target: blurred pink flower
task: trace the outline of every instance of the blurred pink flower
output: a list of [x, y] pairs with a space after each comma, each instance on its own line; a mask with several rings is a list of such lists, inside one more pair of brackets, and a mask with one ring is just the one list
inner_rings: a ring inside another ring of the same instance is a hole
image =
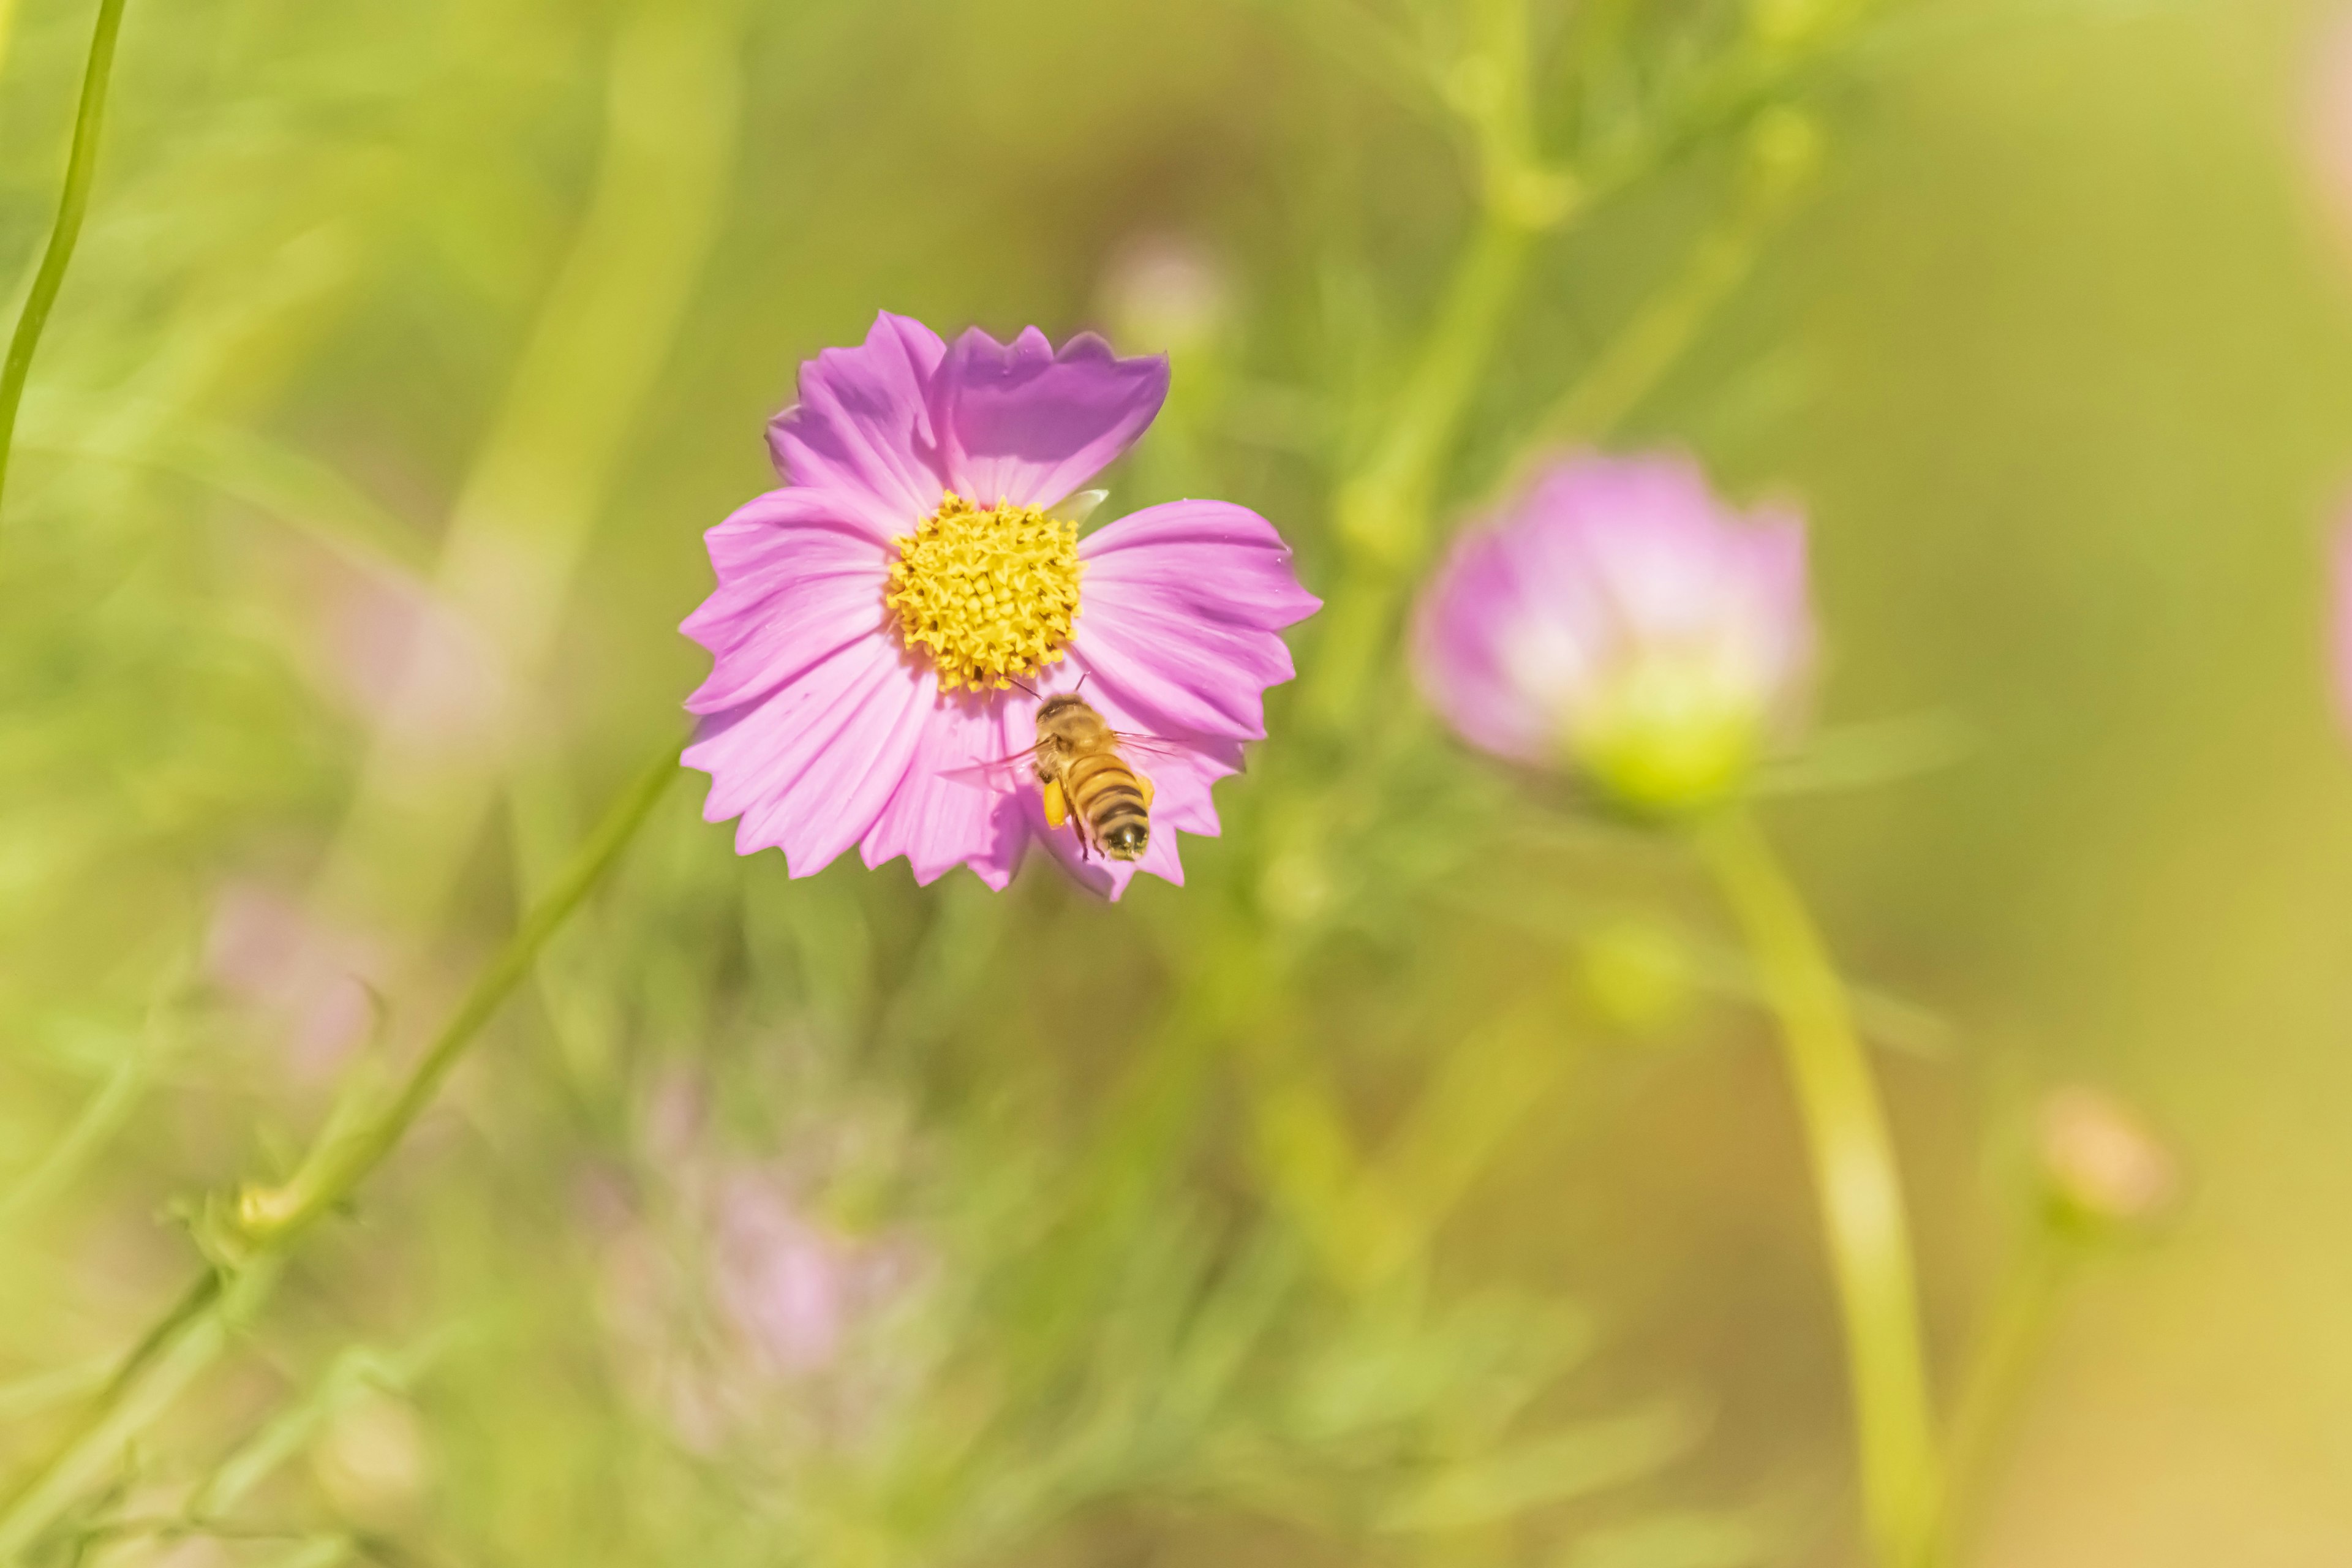
[[1171, 351], [1206, 349], [1229, 329], [1233, 317], [1233, 289], [1229, 272], [1208, 249], [1181, 235], [1155, 233], [1131, 238], [1113, 254], [1098, 288], [1098, 304], [1111, 330], [1126, 338], [1165, 346]]
[[1264, 737], [1262, 691], [1294, 673], [1279, 631], [1319, 607], [1297, 584], [1287, 549], [1266, 521], [1231, 503], [1192, 500], [1145, 509], [1078, 540], [1076, 523], [1052, 511], [1124, 452], [1152, 421], [1168, 390], [1164, 359], [1117, 359], [1102, 339], [1082, 334], [1056, 350], [1033, 327], [1008, 347], [974, 329], [950, 346], [916, 321], [883, 313], [861, 347], [828, 350], [801, 369], [801, 400], [770, 425], [771, 450], [788, 484], [748, 504], [706, 535], [719, 586], [682, 628], [714, 655], [713, 673], [686, 705], [704, 721], [683, 761], [711, 774], [706, 819], [739, 818], [738, 852], [782, 847], [793, 876], [812, 874], [856, 845], [870, 868], [904, 854], [920, 883], [964, 862], [992, 888], [1005, 886], [1033, 840], [1043, 840], [1086, 884], [1116, 899], [1138, 868], [1181, 882], [1174, 833], [1155, 833], [1139, 863], [1081, 861], [1074, 832], [1048, 828], [1037, 790], [1014, 775], [978, 783], [971, 770], [1031, 749], [1039, 699], [1077, 687], [1113, 727], [1177, 742], [1151, 766], [1157, 821], [1203, 836], [1220, 831], [1209, 786], [1240, 766], [1243, 742]]
[[927, 1251], [898, 1232], [855, 1233], [827, 1220], [803, 1194], [815, 1174], [722, 1155], [712, 1148], [706, 1121], [709, 1102], [699, 1082], [677, 1079], [658, 1088], [647, 1104], [642, 1184], [635, 1193], [610, 1181], [593, 1181], [583, 1194], [601, 1231], [600, 1305], [627, 1381], [690, 1448], [709, 1452], [735, 1441], [824, 1447], [855, 1441], [881, 1417], [911, 1370], [887, 1348], [893, 1325], [919, 1301], [932, 1266]]
[[756, 1170], [730, 1171], [719, 1183], [710, 1215], [714, 1298], [761, 1371], [773, 1377], [804, 1373], [830, 1364], [839, 1350], [851, 1315], [881, 1297], [898, 1270], [887, 1248], [877, 1248], [821, 1226], [805, 1216], [780, 1182]]
[[1616, 459], [1587, 456], [1554, 460], [1496, 516], [1465, 534], [1423, 595], [1416, 616], [1413, 654], [1423, 691], [1446, 720], [1472, 743], [1517, 763], [1570, 769], [1617, 805], [1643, 813], [1701, 806], [1734, 792], [1766, 745], [1799, 716], [1814, 653], [1801, 521], [1776, 510], [1744, 519], [1718, 501], [1694, 464], [1673, 458]]

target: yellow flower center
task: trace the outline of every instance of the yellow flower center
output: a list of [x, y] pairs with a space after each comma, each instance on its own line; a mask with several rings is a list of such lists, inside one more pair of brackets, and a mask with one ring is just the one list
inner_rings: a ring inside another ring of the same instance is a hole
[[889, 569], [886, 605], [897, 613], [905, 647], [923, 646], [938, 671], [941, 689], [1009, 688], [1014, 679], [1060, 659], [1080, 602], [1076, 524], [1047, 515], [1040, 507], [1003, 505], [984, 510], [950, 491], [935, 513], [897, 542], [901, 556]]

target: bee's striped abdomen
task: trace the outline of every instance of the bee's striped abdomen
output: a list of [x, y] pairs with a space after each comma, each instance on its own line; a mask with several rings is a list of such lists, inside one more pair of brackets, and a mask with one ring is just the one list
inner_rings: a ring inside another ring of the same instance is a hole
[[1142, 856], [1149, 842], [1148, 798], [1135, 773], [1115, 752], [1106, 749], [1077, 756], [1065, 766], [1064, 778], [1073, 811], [1087, 824], [1093, 841], [1113, 858], [1131, 861]]

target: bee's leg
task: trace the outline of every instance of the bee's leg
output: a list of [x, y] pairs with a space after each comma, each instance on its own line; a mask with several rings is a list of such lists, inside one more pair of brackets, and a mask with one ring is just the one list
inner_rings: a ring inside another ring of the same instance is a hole
[[1045, 781], [1042, 785], [1042, 796], [1045, 814], [1049, 826], [1057, 828], [1063, 826], [1067, 817], [1067, 799], [1061, 782], [1058, 778]]

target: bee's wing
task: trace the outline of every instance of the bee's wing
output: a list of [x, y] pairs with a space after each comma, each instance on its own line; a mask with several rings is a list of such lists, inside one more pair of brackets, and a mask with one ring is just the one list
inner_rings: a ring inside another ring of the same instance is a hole
[[1034, 746], [1019, 752], [963, 767], [942, 771], [939, 776], [958, 783], [980, 788], [995, 789], [1033, 785], [1036, 783], [1034, 763], [1039, 747]]
[[1214, 756], [1220, 743], [1205, 738], [1197, 741], [1115, 730], [1114, 737], [1121, 752], [1140, 758], [1159, 757], [1185, 761], [1197, 760], [1204, 754]]

